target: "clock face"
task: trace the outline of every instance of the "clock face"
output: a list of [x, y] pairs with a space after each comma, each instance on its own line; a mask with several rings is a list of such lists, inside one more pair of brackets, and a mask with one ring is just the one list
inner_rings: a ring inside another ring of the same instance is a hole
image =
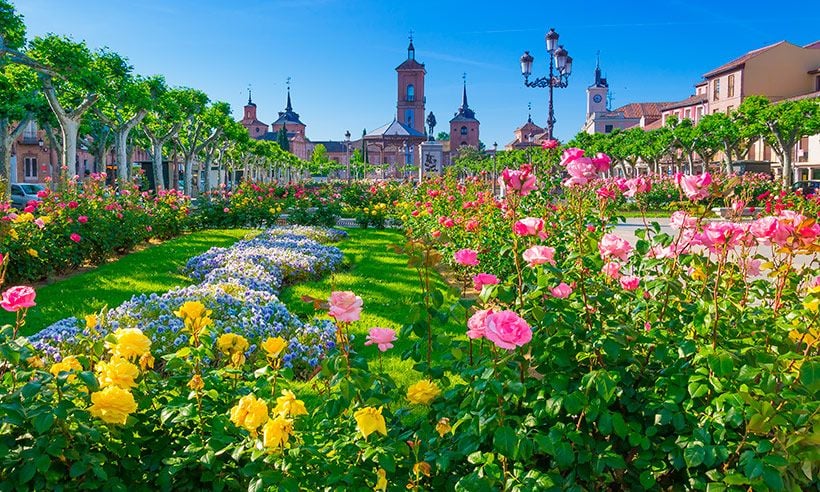
[[595, 94], [593, 97], [593, 101], [596, 103], [600, 103], [602, 100], [602, 96], [599, 94]]

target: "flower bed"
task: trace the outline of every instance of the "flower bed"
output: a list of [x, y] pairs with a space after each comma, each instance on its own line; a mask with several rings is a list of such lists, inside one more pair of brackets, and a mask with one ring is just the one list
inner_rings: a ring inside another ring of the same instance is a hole
[[321, 244], [307, 236], [326, 241], [337, 241], [347, 236], [343, 231], [297, 226], [270, 229], [249, 240], [240, 241], [228, 248], [214, 248], [188, 261], [186, 271], [198, 284], [172, 290], [163, 294], [140, 295], [105, 313], [105, 324], [88, 326], [85, 320], [69, 318], [48, 327], [30, 338], [33, 346], [55, 360], [61, 360], [61, 354], [74, 352], [81, 338], [92, 330], [108, 333], [121, 328], [136, 328], [149, 335], [159, 356], [175, 350], [186, 340], [183, 321], [172, 314], [188, 302], [199, 302], [212, 312], [213, 327], [220, 333], [238, 333], [253, 341], [244, 354], [249, 358], [256, 356], [258, 342], [268, 337], [281, 337], [289, 342], [289, 353], [283, 358], [284, 366], [303, 376], [313, 369], [334, 345], [333, 334], [336, 328], [327, 321], [320, 320], [304, 323], [291, 314], [276, 296], [283, 281], [290, 283], [317, 277], [338, 269], [343, 256], [338, 248]]

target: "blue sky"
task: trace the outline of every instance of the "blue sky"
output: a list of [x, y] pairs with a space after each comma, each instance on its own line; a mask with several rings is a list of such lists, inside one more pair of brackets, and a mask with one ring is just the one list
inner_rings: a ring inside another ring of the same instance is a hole
[[356, 136], [390, 122], [395, 115], [396, 79], [394, 68], [405, 59], [409, 30], [413, 30], [418, 60], [427, 67], [427, 111], [434, 111], [442, 131], [460, 104], [462, 73], [467, 72], [469, 102], [481, 122], [481, 139], [488, 146], [510, 142], [513, 130], [527, 119], [527, 102], [532, 102], [534, 122], [546, 124], [547, 90], [523, 88], [518, 59], [526, 49], [535, 57], [534, 75], [545, 75], [547, 58], [542, 37], [553, 26], [575, 62], [569, 88], [556, 90], [556, 136], [566, 140], [577, 132], [585, 117], [585, 88], [592, 83], [596, 52], [600, 50], [602, 68], [609, 80], [613, 107], [640, 101], [675, 101], [689, 96], [703, 73], [752, 49], [785, 39], [800, 46], [820, 38], [820, 11], [815, 1], [691, 1], [567, 2], [521, 2], [457, 1], [257, 0], [253, 3], [224, 0], [12, 0], [25, 18], [30, 37], [52, 32], [86, 40], [93, 47], [106, 46], [128, 57], [139, 74], [161, 73], [173, 84], [200, 88], [215, 100], [228, 101], [239, 118], [251, 83], [260, 119], [269, 124], [284, 107], [286, 78], [291, 77], [294, 109], [300, 113], [310, 140], [342, 139], [346, 129]]

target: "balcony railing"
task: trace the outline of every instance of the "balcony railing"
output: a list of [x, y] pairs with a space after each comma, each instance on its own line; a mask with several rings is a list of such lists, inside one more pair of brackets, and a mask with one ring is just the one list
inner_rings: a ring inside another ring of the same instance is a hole
[[25, 145], [36, 145], [40, 142], [36, 135], [23, 135], [22, 137], [22, 141], [21, 143]]

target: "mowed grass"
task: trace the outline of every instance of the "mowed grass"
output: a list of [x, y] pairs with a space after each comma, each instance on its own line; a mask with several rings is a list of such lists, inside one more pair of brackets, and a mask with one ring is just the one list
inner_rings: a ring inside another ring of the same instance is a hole
[[[315, 310], [313, 305], [300, 300], [305, 296], [327, 300], [333, 290], [352, 291], [362, 298], [364, 303], [361, 319], [353, 324], [351, 331], [354, 336], [353, 349], [369, 358], [372, 368], [378, 370], [379, 349], [374, 345], [364, 346], [368, 330], [373, 327], [391, 328], [398, 332], [403, 325], [409, 322], [411, 309], [415, 298], [420, 292], [418, 275], [415, 269], [407, 265], [408, 258], [393, 251], [390, 246], [406, 242], [402, 233], [393, 230], [348, 229], [349, 238], [335, 245], [344, 252], [350, 268], [317, 281], [295, 285], [284, 289], [279, 297], [291, 311], [305, 321], [317, 315], [326, 317], [325, 309]], [[406, 338], [399, 338], [393, 348], [382, 354], [383, 370], [390, 374], [399, 386], [405, 387], [418, 381], [422, 376], [411, 368], [415, 362], [411, 359], [403, 359], [401, 354], [409, 350], [418, 339], [411, 335]], [[457, 301], [457, 293], [452, 293], [439, 274], [433, 273], [433, 287], [449, 293], [445, 297], [447, 304]], [[467, 328], [462, 323], [451, 321], [448, 325], [436, 329], [463, 338]]]
[[[30, 309], [26, 318], [26, 323], [21, 333], [25, 335], [33, 334], [57, 321], [72, 316], [80, 317], [100, 311], [104, 307], [114, 308], [137, 294], [168, 291], [174, 287], [188, 285], [192, 281], [179, 271], [190, 258], [216, 246], [224, 247], [258, 231], [239, 229], [235, 230], [208, 230], [191, 233], [125, 256], [88, 271], [77, 274], [37, 289], [36, 307]], [[14, 316], [4, 311], [0, 315], [0, 325], [14, 322]]]

